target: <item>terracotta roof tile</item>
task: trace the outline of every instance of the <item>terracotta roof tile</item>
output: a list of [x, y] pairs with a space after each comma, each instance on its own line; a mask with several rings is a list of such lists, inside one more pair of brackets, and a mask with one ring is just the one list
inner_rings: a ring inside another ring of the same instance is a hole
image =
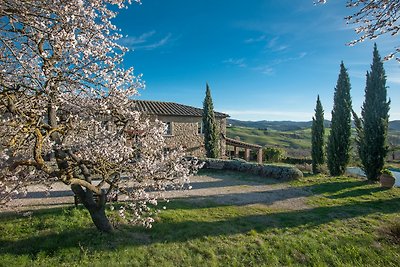
[[[162, 115], [169, 116], [167, 115], [178, 116], [189, 116], [202, 117], [203, 109], [193, 107], [176, 103], [170, 102], [153, 101], [141, 100], [134, 100], [135, 105], [135, 109], [141, 112], [146, 113], [150, 115], [156, 115], [160, 116]], [[230, 116], [219, 112], [215, 112], [215, 116], [224, 118]]]

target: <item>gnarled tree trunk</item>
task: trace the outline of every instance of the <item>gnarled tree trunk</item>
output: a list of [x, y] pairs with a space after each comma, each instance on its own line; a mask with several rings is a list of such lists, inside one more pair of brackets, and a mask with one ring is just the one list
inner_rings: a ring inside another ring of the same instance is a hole
[[113, 231], [113, 227], [109, 221], [105, 213], [106, 201], [106, 195], [103, 189], [97, 201], [93, 197], [93, 192], [88, 189], [84, 190], [80, 185], [71, 185], [72, 190], [78, 197], [82, 203], [89, 212], [91, 216], [93, 222], [99, 231], [106, 232], [108, 233]]

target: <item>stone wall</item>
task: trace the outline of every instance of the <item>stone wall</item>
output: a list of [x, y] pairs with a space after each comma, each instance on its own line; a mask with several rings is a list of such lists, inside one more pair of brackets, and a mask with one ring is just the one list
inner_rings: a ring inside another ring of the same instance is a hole
[[[164, 122], [171, 122], [171, 135], [165, 135], [166, 144], [169, 148], [173, 149], [181, 146], [186, 150], [188, 155], [199, 157], [205, 157], [204, 139], [204, 135], [198, 133], [198, 128], [202, 121], [201, 117], [172, 116], [171, 116], [159, 116], [158, 119]], [[219, 126], [220, 132], [226, 136], [226, 118], [217, 118], [217, 122]], [[220, 145], [220, 153], [221, 157], [225, 155], [226, 147], [225, 140], [221, 138]]]
[[[226, 136], [226, 132], [227, 120], [226, 118], [222, 118], [218, 119], [217, 117], [217, 121], [219, 125], [221, 135], [222, 135], [225, 136]], [[226, 153], [226, 140], [221, 136], [220, 141], [220, 158], [227, 158]]]

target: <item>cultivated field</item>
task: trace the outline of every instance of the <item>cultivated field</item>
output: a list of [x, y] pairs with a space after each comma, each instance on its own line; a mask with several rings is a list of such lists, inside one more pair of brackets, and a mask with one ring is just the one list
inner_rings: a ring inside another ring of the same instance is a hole
[[[311, 157], [311, 128], [284, 131], [271, 129], [266, 130], [249, 127], [243, 127], [233, 126], [227, 128], [227, 136], [231, 138], [238, 138], [242, 141], [263, 146], [281, 148], [285, 150], [288, 156], [292, 157], [301, 158]], [[392, 160], [392, 155], [394, 151], [395, 160], [400, 160], [400, 130], [389, 130], [388, 137], [388, 144], [391, 151], [387, 159]], [[327, 141], [330, 129], [331, 128], [326, 128], [325, 135], [325, 140]], [[353, 128], [353, 141], [355, 138], [355, 131]], [[354, 158], [356, 154], [354, 150]]]

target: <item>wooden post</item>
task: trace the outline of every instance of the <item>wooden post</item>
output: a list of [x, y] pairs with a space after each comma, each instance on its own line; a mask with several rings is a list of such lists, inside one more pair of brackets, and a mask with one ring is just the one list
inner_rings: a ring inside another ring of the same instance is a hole
[[249, 148], [245, 148], [245, 159], [246, 161], [250, 161], [250, 149]]
[[257, 156], [257, 162], [260, 164], [264, 163], [263, 162], [263, 157], [262, 159], [263, 155], [262, 156], [263, 152], [262, 148], [259, 148]]
[[237, 158], [239, 157], [239, 147], [235, 146], [234, 147], [234, 157]]

